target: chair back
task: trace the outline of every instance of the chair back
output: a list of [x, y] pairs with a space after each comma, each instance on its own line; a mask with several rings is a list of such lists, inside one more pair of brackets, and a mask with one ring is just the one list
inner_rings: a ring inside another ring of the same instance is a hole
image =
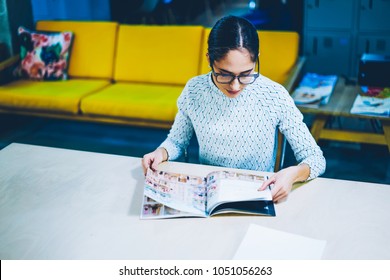
[[275, 142], [275, 147], [276, 157], [275, 161], [274, 172], [278, 172], [279, 170], [283, 169], [285, 156], [286, 143], [286, 139], [284, 135], [277, 129], [276, 137]]

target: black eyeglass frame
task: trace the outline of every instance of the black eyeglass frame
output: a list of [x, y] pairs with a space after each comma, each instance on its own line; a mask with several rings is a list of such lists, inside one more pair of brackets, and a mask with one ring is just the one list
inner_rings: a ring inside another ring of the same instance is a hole
[[[257, 61], [257, 73], [253, 74], [243, 75], [237, 75], [226, 74], [216, 73], [214, 70], [213, 66], [211, 64], [211, 69], [213, 74], [216, 78], [217, 82], [221, 84], [230, 84], [237, 78], [240, 84], [247, 85], [254, 83], [259, 76], [259, 61]], [[242, 77], [254, 77], [254, 80], [249, 83], [244, 83], [239, 79]], [[222, 82], [218, 81], [218, 76], [227, 77], [231, 77], [231, 80], [227, 82]]]

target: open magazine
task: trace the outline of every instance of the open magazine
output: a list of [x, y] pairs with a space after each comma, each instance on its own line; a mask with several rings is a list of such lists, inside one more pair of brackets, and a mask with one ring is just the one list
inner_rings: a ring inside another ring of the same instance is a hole
[[229, 213], [235, 213], [259, 215], [275, 216], [275, 211], [270, 189], [268, 188], [263, 191], [258, 191], [263, 182], [266, 178], [264, 176], [226, 171], [216, 171], [209, 173], [206, 177], [202, 177], [159, 171], [154, 171], [149, 168], [145, 179], [144, 194], [141, 213], [141, 219], [151, 219], [185, 217], [207, 217], [218, 214]]

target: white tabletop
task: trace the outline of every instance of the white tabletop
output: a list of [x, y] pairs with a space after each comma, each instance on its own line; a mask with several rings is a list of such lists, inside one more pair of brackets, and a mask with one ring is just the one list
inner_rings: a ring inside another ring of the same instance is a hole
[[[295, 189], [290, 195], [287, 201], [276, 205], [277, 217], [241, 216], [160, 220], [139, 220], [143, 190], [143, 176], [139, 158], [18, 144], [12, 144], [0, 151], [0, 259], [232, 259], [250, 224], [255, 224], [278, 230], [327, 241], [323, 259], [390, 259], [390, 185], [318, 178]], [[214, 167], [179, 163], [166, 163], [160, 168], [196, 175], [202, 175], [218, 168]]]

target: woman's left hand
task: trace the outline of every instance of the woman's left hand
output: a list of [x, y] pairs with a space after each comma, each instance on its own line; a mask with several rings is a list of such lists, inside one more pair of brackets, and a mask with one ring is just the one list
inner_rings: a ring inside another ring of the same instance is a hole
[[278, 202], [287, 197], [291, 190], [294, 183], [299, 181], [303, 181], [307, 179], [311, 170], [307, 164], [301, 164], [303, 165], [294, 166], [283, 169], [276, 173], [271, 176], [265, 181], [263, 183], [259, 190], [261, 191], [266, 189], [269, 186], [273, 184], [271, 187], [271, 191], [272, 197], [274, 202]]

